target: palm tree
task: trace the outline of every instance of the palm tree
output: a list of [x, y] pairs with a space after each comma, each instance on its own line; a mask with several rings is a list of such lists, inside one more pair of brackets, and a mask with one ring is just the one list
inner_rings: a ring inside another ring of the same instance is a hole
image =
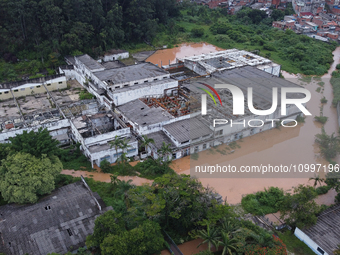
[[319, 183], [320, 186], [324, 180], [322, 177], [321, 179], [319, 175], [313, 175], [315, 176], [308, 179], [310, 180], [314, 180], [314, 184], [313, 186], [315, 189], [318, 183]]
[[123, 180], [119, 182], [118, 186], [114, 195], [116, 197], [122, 197], [120, 196], [124, 195], [126, 196], [127, 191], [131, 188], [135, 186], [136, 185], [132, 184], [132, 180], [130, 179], [127, 181]]
[[233, 224], [229, 221], [224, 220], [221, 225], [221, 231], [227, 233], [233, 233], [235, 229], [235, 228], [234, 224]]
[[162, 146], [158, 151], [162, 156], [163, 161], [165, 156], [166, 156], [166, 160], [165, 160], [166, 162], [169, 161], [169, 154], [172, 153], [172, 149], [170, 148], [171, 144], [166, 144], [163, 140]]
[[118, 179], [118, 175], [114, 174], [110, 176], [111, 180], [112, 191], [113, 190], [114, 190], [120, 185], [121, 181], [122, 180]]
[[116, 135], [114, 139], [114, 140], [109, 142], [110, 146], [110, 150], [113, 146], [114, 147], [117, 155], [117, 159], [118, 159], [118, 154], [117, 154], [118, 152], [119, 147], [120, 149], [121, 143], [122, 142], [118, 135]]
[[228, 233], [222, 232], [221, 235], [221, 240], [218, 241], [218, 246], [223, 246], [222, 255], [227, 255], [225, 254], [232, 255], [232, 251], [236, 251], [236, 245], [238, 244], [238, 240], [235, 238], [231, 238], [230, 234]]
[[126, 158], [126, 154], [124, 151], [118, 158], [118, 160], [117, 158], [118, 163], [126, 163], [128, 160], [127, 156]]
[[155, 144], [154, 140], [152, 138], [148, 138], [147, 135], [142, 135], [142, 139], [143, 137], [142, 142], [140, 147], [142, 147], [140, 148], [144, 147], [146, 152], [148, 152], [147, 149], [150, 144]]
[[126, 154], [126, 150], [130, 147], [132, 147], [128, 144], [130, 140], [131, 139], [128, 139], [125, 137], [121, 140], [119, 148], [122, 149], [123, 153], [125, 152]]
[[213, 246], [217, 249], [218, 246], [219, 236], [218, 230], [214, 228], [210, 228], [210, 226], [211, 225], [207, 224], [207, 229], [205, 230], [198, 230], [197, 233], [196, 237], [199, 238], [203, 239], [203, 240], [197, 247], [197, 248], [201, 245], [205, 243], [208, 243], [208, 248], [210, 252], [211, 250], [211, 246]]

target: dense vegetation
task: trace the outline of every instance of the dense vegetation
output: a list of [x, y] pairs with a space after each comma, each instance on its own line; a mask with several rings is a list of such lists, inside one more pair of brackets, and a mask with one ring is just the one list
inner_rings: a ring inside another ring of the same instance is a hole
[[[98, 192], [107, 205], [111, 205], [115, 211], [108, 212], [96, 219], [94, 234], [88, 237], [86, 243], [90, 250], [108, 254], [114, 250], [116, 254], [150, 254], [156, 250], [150, 248], [149, 253], [141, 250], [144, 246], [140, 244], [145, 241], [145, 246], [161, 249], [166, 247], [159, 229], [165, 230], [179, 244], [194, 238], [202, 238], [204, 243], [208, 243], [208, 248], [219, 247], [226, 252], [222, 254], [227, 254], [228, 249], [239, 254], [261, 254], [265, 251], [270, 251], [274, 254], [286, 254], [285, 245], [278, 239], [273, 237], [270, 233], [248, 221], [241, 219], [234, 211], [232, 207], [226, 204], [218, 204], [213, 197], [213, 190], [203, 187], [199, 181], [186, 175], [166, 174], [155, 179], [152, 185], [136, 186], [128, 182], [121, 181], [113, 175], [111, 183], [96, 182], [91, 179], [86, 179], [92, 190]], [[143, 235], [144, 224], [148, 225], [153, 224], [153, 230], [147, 236]], [[130, 242], [131, 238], [136, 238], [136, 242]], [[259, 253], [250, 253], [256, 250]]]
[[11, 142], [10, 144], [1, 145], [2, 149], [1, 155], [0, 174], [0, 190], [2, 198], [7, 202], [24, 203], [34, 203], [43, 195], [50, 193], [55, 187], [55, 180], [62, 170], [62, 164], [58, 157], [54, 155], [58, 149], [56, 146], [57, 142], [51, 138], [47, 129], [39, 129], [36, 133], [32, 131], [30, 132], [24, 131], [23, 134], [10, 138]]
[[[271, 27], [273, 19], [267, 17], [263, 11], [255, 10], [248, 8], [244, 8], [235, 15], [231, 16], [225, 14], [226, 10], [212, 10], [197, 6], [189, 6], [181, 9], [181, 15], [177, 20], [177, 32], [176, 29], [173, 36], [169, 38], [173, 44], [178, 43], [179, 40], [186, 41], [206, 41], [222, 48], [234, 48], [244, 49], [252, 51], [254, 50], [259, 54], [281, 64], [283, 69], [289, 72], [320, 75], [325, 73], [328, 69], [333, 60], [331, 52], [335, 49], [336, 43], [329, 44], [318, 41], [303, 35], [297, 35], [291, 30], [281, 31]], [[190, 31], [197, 28], [204, 29], [204, 34], [197, 38], [191, 38]]]
[[[183, 42], [196, 41], [205, 41], [223, 48], [236, 48], [254, 51], [281, 64], [283, 69], [289, 72], [320, 75], [326, 72], [332, 60], [331, 52], [335, 49], [336, 43], [329, 44], [315, 40], [303, 35], [297, 35], [292, 30], [280, 31], [271, 27], [272, 21], [282, 19], [284, 13], [275, 9], [271, 18], [266, 17], [266, 12], [244, 8], [235, 15], [231, 16], [227, 14], [227, 9], [211, 9], [186, 2], [176, 5], [174, 0], [132, 0], [124, 1], [120, 0], [109, 2], [101, 0], [53, 1], [46, 0], [22, 1], [2, 1], [0, 3], [0, 57], [0, 82], [14, 80], [23, 75], [34, 77], [44, 74], [53, 74], [56, 67], [62, 63], [65, 55], [87, 53], [93, 56], [97, 56], [112, 48], [132, 49], [166, 45], [171, 46]], [[286, 14], [290, 13], [292, 9], [288, 9]]]
[[242, 205], [246, 212], [252, 213], [256, 215], [263, 215], [276, 212], [279, 210], [280, 206], [284, 199], [284, 194], [283, 190], [275, 187], [271, 187], [268, 189], [263, 190], [265, 191], [260, 191], [255, 194], [249, 194], [242, 198]]

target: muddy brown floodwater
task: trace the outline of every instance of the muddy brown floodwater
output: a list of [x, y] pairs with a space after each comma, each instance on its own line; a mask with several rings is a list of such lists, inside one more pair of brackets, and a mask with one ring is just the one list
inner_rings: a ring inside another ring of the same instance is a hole
[[[97, 181], [106, 182], [111, 182], [111, 174], [99, 172], [78, 171], [71, 170], [62, 170], [61, 174], [71, 175], [71, 176], [75, 177], [79, 177], [81, 176], [91, 178]], [[137, 185], [141, 185], [145, 183], [149, 183], [148, 184], [152, 183], [152, 181], [147, 179], [136, 176], [119, 176], [118, 179], [127, 181], [131, 179], [133, 184]]]
[[[190, 169], [198, 165], [207, 163], [206, 159], [209, 158], [209, 165], [233, 165], [239, 167], [244, 164], [248, 166], [266, 164], [276, 165], [299, 164], [310, 164], [314, 163], [329, 164], [319, 154], [319, 150], [315, 143], [315, 135], [321, 132], [322, 125], [314, 121], [313, 117], [320, 114], [320, 100], [324, 95], [328, 101], [323, 107], [323, 115], [329, 117], [325, 125], [325, 129], [328, 134], [337, 133], [338, 127], [336, 110], [332, 105], [333, 96], [330, 81], [330, 75], [339, 61], [340, 53], [340, 46], [333, 53], [334, 62], [330, 68], [328, 73], [323, 76], [321, 80], [325, 83], [323, 93], [318, 93], [316, 90], [319, 86], [316, 81], [307, 84], [298, 79], [298, 76], [293, 75], [283, 72], [287, 80], [302, 85], [310, 91], [312, 95], [311, 100], [307, 103], [307, 107], [313, 116], [307, 116], [304, 123], [299, 124], [297, 127], [291, 128], [272, 129], [252, 136], [244, 138], [237, 142], [241, 147], [231, 154], [223, 155], [213, 150], [200, 151], [198, 160], [193, 160], [188, 157], [177, 160], [173, 163], [174, 170], [178, 173], [190, 174]], [[243, 195], [259, 191], [271, 186], [276, 186], [288, 191], [299, 184], [313, 184], [308, 181], [308, 177], [312, 177], [314, 173], [309, 174], [311, 175], [301, 178], [226, 178], [199, 178], [203, 185], [213, 187], [218, 193], [227, 198], [228, 203], [233, 204], [240, 203]], [[222, 149], [227, 146], [223, 144], [218, 149]]]
[[223, 49], [217, 47], [213, 45], [206, 43], [184, 43], [176, 47], [169, 49], [160, 50], [156, 51], [153, 55], [146, 59], [147, 62], [150, 62], [159, 66], [163, 65], [169, 65], [169, 60], [171, 64], [176, 62], [176, 58], [182, 58], [188, 56], [198, 55], [206, 53], [215, 52]]

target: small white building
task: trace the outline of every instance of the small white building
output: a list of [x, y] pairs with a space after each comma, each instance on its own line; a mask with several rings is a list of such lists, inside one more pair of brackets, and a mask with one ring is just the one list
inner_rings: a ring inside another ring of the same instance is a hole
[[99, 59], [98, 62], [103, 63], [101, 62], [106, 62], [118, 60], [129, 58], [129, 52], [125, 50], [115, 49], [114, 49], [107, 51], [104, 55], [104, 56]]

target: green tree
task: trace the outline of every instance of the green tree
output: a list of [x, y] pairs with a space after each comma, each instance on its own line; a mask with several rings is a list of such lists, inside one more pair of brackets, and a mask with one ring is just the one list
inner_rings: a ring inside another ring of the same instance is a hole
[[15, 154], [9, 155], [6, 160], [2, 160], [2, 165], [0, 168], [0, 192], [4, 199], [9, 202], [20, 203], [34, 203], [38, 200], [39, 196], [50, 193], [55, 187], [55, 179], [60, 173], [62, 169], [62, 164], [56, 156], [51, 156], [51, 159], [42, 154], [39, 159], [34, 156], [23, 152], [19, 152]]
[[314, 175], [314, 177], [309, 178], [309, 180], [313, 180], [314, 182], [313, 187], [316, 188], [317, 184], [321, 185], [324, 180], [322, 177], [321, 179], [319, 175]]
[[100, 245], [101, 250], [101, 254], [106, 255], [126, 255], [147, 254], [153, 254], [157, 252], [160, 252], [163, 247], [164, 239], [159, 224], [155, 222], [147, 220], [148, 221], [144, 221], [142, 225], [129, 231], [123, 231], [117, 235], [109, 234]]
[[271, 14], [271, 18], [275, 21], [279, 20], [283, 20], [284, 16], [285, 15], [283, 11], [276, 9], [274, 9]]
[[203, 244], [207, 243], [208, 245], [208, 250], [211, 251], [211, 246], [215, 247], [216, 250], [218, 247], [220, 236], [218, 230], [215, 228], [210, 226], [210, 224], [207, 224], [206, 229], [200, 230], [197, 231], [196, 238], [200, 238], [204, 240], [196, 247], [198, 247]]
[[114, 138], [114, 140], [109, 142], [110, 146], [110, 148], [114, 147], [117, 155], [118, 155], [118, 149], [119, 149], [121, 144], [121, 140], [117, 134]]
[[146, 152], [148, 151], [148, 146], [149, 148], [150, 144], [155, 144], [154, 140], [152, 138], [148, 138], [147, 135], [142, 135], [142, 139], [143, 138], [140, 146], [142, 149], [143, 147]]
[[41, 158], [43, 154], [47, 155], [49, 158], [53, 158], [54, 155], [58, 155], [59, 149], [57, 146], [59, 142], [51, 137], [47, 129], [39, 128], [37, 132], [32, 131], [28, 132], [23, 130], [23, 134], [17, 135], [14, 137], [8, 139], [11, 141], [11, 147], [14, 151], [18, 152], [29, 153], [37, 158]]
[[132, 147], [128, 144], [130, 140], [131, 139], [129, 139], [125, 137], [122, 139], [121, 140], [119, 147], [121, 150], [122, 148], [122, 151], [126, 153], [128, 148]]
[[237, 247], [238, 241], [236, 238], [230, 237], [232, 236], [228, 233], [222, 232], [221, 235], [221, 240], [218, 241], [218, 246], [223, 246], [222, 255], [226, 255], [226, 254], [230, 255], [234, 254], [231, 252], [236, 251]]
[[296, 226], [300, 228], [307, 227], [311, 226], [315, 224], [317, 220], [317, 214], [320, 210], [320, 206], [315, 203], [314, 199], [318, 196], [314, 188], [310, 186], [299, 185], [298, 187], [294, 188], [294, 194], [287, 193], [283, 202], [280, 207], [281, 219], [285, 221], [289, 226], [295, 227]]
[[104, 240], [109, 234], [116, 235], [117, 235], [123, 231], [125, 231], [125, 227], [124, 222], [122, 219], [122, 215], [118, 213], [113, 210], [109, 210], [102, 215], [97, 218], [96, 217], [94, 230], [92, 235], [87, 236], [86, 241], [86, 246], [89, 247], [95, 248], [99, 248], [101, 244]]
[[172, 144], [166, 144], [163, 140], [161, 148], [157, 151], [161, 154], [160, 160], [165, 162], [166, 163], [170, 161], [169, 158], [170, 157], [172, 152], [171, 145]]
[[193, 28], [192, 27], [191, 32], [194, 37], [202, 37], [204, 34], [204, 29], [202, 28]]
[[100, 162], [100, 167], [102, 171], [102, 172], [106, 173], [109, 173], [111, 171], [112, 167], [111, 168], [111, 163], [105, 159]]
[[317, 134], [316, 137], [315, 141], [318, 145], [319, 143], [321, 153], [325, 158], [330, 159], [334, 158], [339, 153], [340, 149], [340, 141], [339, 137], [335, 136], [334, 132], [332, 135], [327, 135], [324, 129], [322, 129], [322, 133], [321, 134]]

